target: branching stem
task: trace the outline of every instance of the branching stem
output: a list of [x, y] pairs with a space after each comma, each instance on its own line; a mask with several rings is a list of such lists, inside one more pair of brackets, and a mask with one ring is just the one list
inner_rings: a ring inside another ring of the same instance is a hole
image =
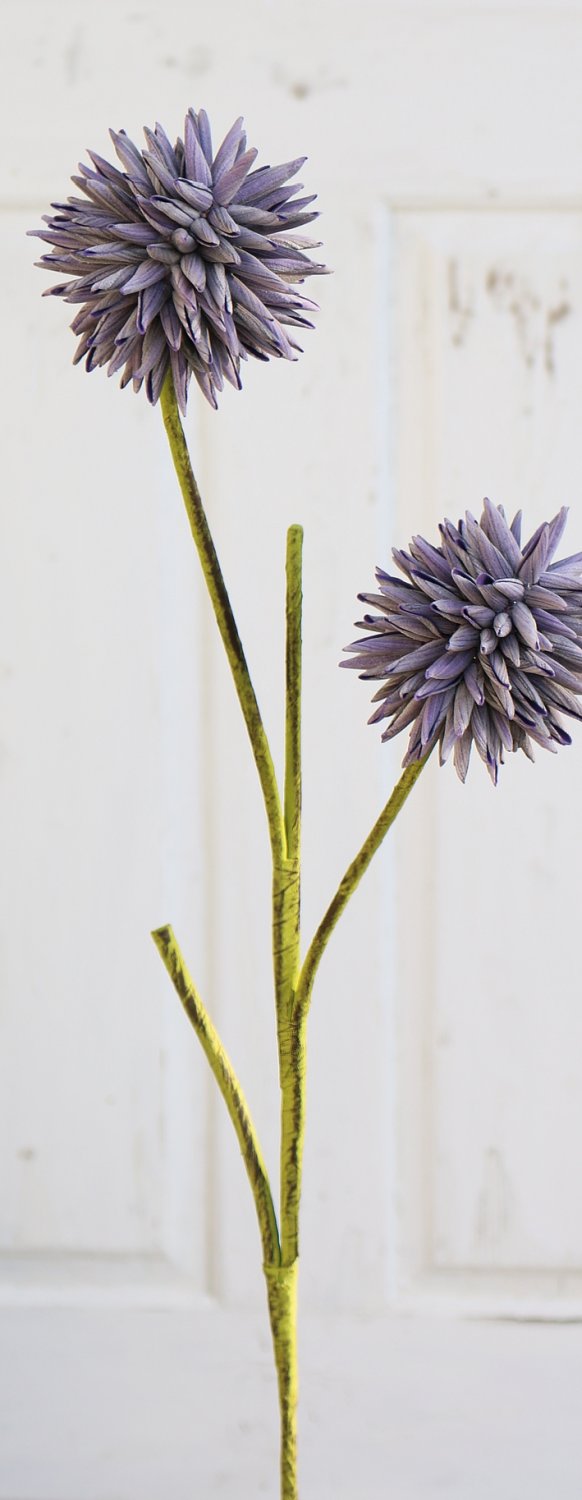
[[285, 743], [285, 774], [283, 809], [270, 749], [226, 588], [191, 464], [179, 415], [172, 377], [168, 373], [160, 400], [171, 451], [208, 591], [228, 659], [256, 763], [268, 820], [273, 866], [272, 911], [273, 951], [281, 1098], [281, 1196], [279, 1229], [268, 1176], [253, 1123], [240, 1083], [189, 974], [170, 925], [158, 928], [152, 935], [183, 1006], [200, 1041], [226, 1105], [237, 1136], [254, 1199], [261, 1238], [281, 1414], [281, 1500], [297, 1500], [297, 1337], [296, 1316], [300, 1205], [306, 1098], [306, 1024], [316, 972], [334, 927], [409, 794], [429, 756], [405, 770], [382, 813], [347, 870], [319, 926], [300, 968], [301, 722], [301, 690], [302, 528], [292, 525], [287, 535]]

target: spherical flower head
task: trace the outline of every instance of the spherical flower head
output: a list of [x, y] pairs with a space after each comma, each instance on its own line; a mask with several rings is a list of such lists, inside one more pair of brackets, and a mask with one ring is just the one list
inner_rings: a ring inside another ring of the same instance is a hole
[[368, 634], [346, 648], [351, 658], [340, 665], [357, 668], [363, 678], [382, 681], [372, 701], [379, 703], [369, 722], [390, 720], [381, 738], [389, 740], [407, 726], [412, 726], [404, 766], [420, 760], [439, 744], [441, 765], [452, 751], [458, 776], [465, 781], [473, 742], [495, 785], [504, 751], [522, 750], [533, 761], [533, 741], [550, 751], [571, 742], [560, 715], [582, 718], [579, 696], [582, 692], [582, 552], [554, 563], [553, 558], [566, 524], [567, 507], [536, 530], [522, 549], [520, 512], [509, 527], [502, 507], [485, 500], [480, 523], [468, 512], [456, 527], [447, 519], [440, 527], [440, 545], [435, 547], [420, 537], [414, 537], [407, 552], [394, 550], [393, 557], [405, 580], [377, 570], [378, 593], [357, 596], [378, 611], [357, 623]]
[[109, 376], [122, 370], [121, 385], [144, 386], [150, 403], [158, 401], [167, 371], [171, 366], [178, 403], [184, 413], [191, 374], [214, 408], [225, 379], [240, 389], [240, 362], [250, 355], [265, 361], [271, 356], [294, 359], [301, 350], [285, 329], [312, 326], [305, 315], [317, 306], [295, 290], [306, 276], [325, 273], [325, 266], [312, 262], [304, 252], [319, 243], [292, 233], [318, 216], [310, 208], [315, 196], [296, 198], [302, 183], [289, 184], [306, 158], [251, 170], [258, 152], [247, 149], [242, 117], [234, 124], [214, 156], [207, 113], [188, 110], [183, 137], [173, 147], [161, 126], [144, 130], [147, 148], [140, 152], [123, 131], [110, 133], [124, 171], [89, 151], [92, 167], [81, 165], [72, 180], [84, 195], [51, 205], [55, 214], [45, 216], [46, 229], [31, 232], [54, 247], [38, 263], [68, 277], [48, 292], [81, 307], [71, 327], [80, 340], [74, 362], [84, 359], [87, 371], [106, 364]]

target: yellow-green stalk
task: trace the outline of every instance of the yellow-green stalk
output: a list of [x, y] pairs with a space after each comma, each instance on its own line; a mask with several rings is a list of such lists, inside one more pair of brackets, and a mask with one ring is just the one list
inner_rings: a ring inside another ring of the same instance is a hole
[[278, 1225], [268, 1175], [257, 1135], [241, 1085], [190, 976], [170, 925], [159, 928], [152, 935], [176, 990], [204, 1050], [234, 1126], [254, 1198], [260, 1232], [278, 1386], [281, 1423], [281, 1500], [297, 1500], [297, 1293], [299, 1242], [299, 1220], [306, 1098], [306, 1024], [315, 975], [329, 938], [347, 903], [405, 801], [428, 757], [405, 770], [378, 820], [345, 873], [300, 966], [301, 727], [301, 686], [302, 528], [292, 525], [287, 535], [286, 596], [285, 779], [282, 806], [270, 748], [183, 433], [172, 380], [168, 374], [161, 395], [162, 412], [172, 454], [193, 535], [248, 732], [266, 808], [272, 855], [272, 932], [281, 1104], [280, 1210]]
[[163, 418], [176, 471], [207, 588], [231, 670], [254, 756], [265, 803], [273, 855], [280, 857], [284, 844], [284, 826], [279, 794], [271, 753], [229, 598], [192, 467], [179, 413], [171, 372], [166, 376], [160, 398]]
[[265, 1262], [276, 1266], [280, 1257], [278, 1228], [268, 1175], [256, 1132], [244, 1094], [231, 1062], [210, 1019], [188, 970], [171, 926], [167, 925], [153, 931], [152, 936], [184, 1009], [196, 1033], [224, 1100], [234, 1127], [254, 1198]]

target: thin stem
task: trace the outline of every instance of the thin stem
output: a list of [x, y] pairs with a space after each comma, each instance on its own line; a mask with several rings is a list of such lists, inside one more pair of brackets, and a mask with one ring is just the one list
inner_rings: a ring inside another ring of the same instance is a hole
[[305, 1028], [292, 1020], [299, 969], [300, 923], [301, 744], [301, 690], [302, 528], [293, 525], [287, 534], [286, 583], [285, 792], [284, 796], [286, 857], [273, 861], [273, 941], [281, 1100], [281, 1208], [281, 1267], [266, 1270], [269, 1311], [278, 1381], [281, 1422], [281, 1500], [297, 1500], [297, 1328], [296, 1317], [301, 1177], [305, 1120]]
[[307, 1013], [296, 1012], [295, 1016], [279, 1027], [281, 1106], [281, 1187], [280, 1220], [281, 1261], [284, 1266], [294, 1265], [299, 1253], [299, 1216], [306, 1114], [306, 1027]]
[[286, 659], [285, 682], [285, 772], [284, 783], [285, 855], [273, 861], [273, 950], [278, 1025], [289, 1020], [293, 1008], [299, 967], [300, 913], [300, 855], [302, 783], [301, 768], [302, 584], [302, 553], [303, 529], [295, 524], [288, 529], [286, 557]]
[[295, 526], [288, 530], [286, 570], [286, 662], [285, 815], [288, 857], [274, 870], [273, 921], [276, 954], [275, 967], [281, 1099], [281, 1194], [280, 1221], [282, 1265], [293, 1266], [298, 1254], [299, 1232], [298, 1228], [305, 1115], [305, 1029], [293, 1020], [299, 967], [300, 929], [301, 732], [302, 564], [302, 528]]
[[422, 760], [415, 762], [404, 770], [387, 803], [356, 856], [349, 866], [318, 927], [304, 960], [296, 992], [295, 1011], [296, 1016], [307, 1015], [316, 972], [332, 932], [351, 897], [412, 789], [429, 757], [427, 754]]
[[273, 857], [280, 859], [284, 848], [285, 832], [278, 788], [272, 757], [246, 660], [196, 480], [192, 468], [179, 413], [171, 372], [165, 378], [161, 396], [162, 414], [176, 471], [206, 583], [234, 681], [250, 740], [262, 790], [268, 821]]
[[286, 604], [286, 689], [284, 810], [285, 814], [286, 849], [288, 859], [299, 859], [300, 845], [302, 788], [301, 783], [301, 670], [302, 555], [303, 529], [295, 525], [289, 528], [287, 535], [286, 576], [287, 581]]
[[263, 1258], [266, 1265], [279, 1265], [280, 1251], [277, 1221], [267, 1172], [255, 1129], [244, 1094], [229, 1058], [207, 1013], [188, 971], [171, 926], [167, 925], [153, 931], [152, 936], [184, 1009], [197, 1035], [222, 1095], [234, 1127], [254, 1198], [263, 1249]]
[[291, 1266], [265, 1267], [269, 1313], [277, 1374], [281, 1423], [280, 1467], [281, 1481], [281, 1500], [297, 1500], [297, 1408], [298, 1386], [297, 1355], [297, 1286], [298, 1263], [296, 1259]]

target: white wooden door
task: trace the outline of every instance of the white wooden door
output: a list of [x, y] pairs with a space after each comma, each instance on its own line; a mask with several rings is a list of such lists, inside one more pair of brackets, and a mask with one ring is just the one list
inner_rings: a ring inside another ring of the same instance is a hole
[[[108, 124], [132, 134], [156, 118], [178, 132], [186, 106], [203, 104], [224, 132], [241, 111], [263, 161], [309, 152], [304, 182], [319, 193], [324, 254], [335, 275], [317, 286], [321, 312], [298, 365], [247, 369], [244, 394], [227, 393], [216, 416], [192, 396], [187, 433], [279, 766], [282, 748], [284, 531], [293, 520], [305, 524], [304, 917], [306, 938], [393, 784], [404, 744], [384, 748], [367, 724], [369, 688], [336, 668], [364, 590], [391, 548], [490, 497], [526, 514], [532, 528], [569, 502], [568, 552], [582, 548], [580, 401], [582, 386], [582, 6], [454, 3], [298, 3], [290, 13], [265, 0], [197, 9], [173, 0], [162, 11], [150, 1], [4, 0], [3, 159], [5, 543], [2, 568], [2, 988], [0, 1014], [0, 1276], [7, 1413], [0, 1500], [139, 1500], [168, 1488], [167, 1432], [173, 1443], [172, 1494], [252, 1494], [270, 1490], [275, 1424], [256, 1225], [235, 1142], [148, 935], [151, 927], [171, 919], [245, 1084], [276, 1180], [277, 1099], [268, 937], [269, 849], [253, 769], [166, 453], [160, 415], [104, 379], [75, 371], [63, 306], [45, 302], [25, 231], [60, 196], [87, 145], [106, 154]], [[340, 1340], [306, 1320], [305, 1424], [314, 1423], [304, 1495], [326, 1495], [325, 1433], [349, 1400], [362, 1403], [330, 1495], [421, 1495], [577, 1496], [582, 1476], [566, 1389], [573, 1347], [553, 1328], [522, 1340], [498, 1325], [473, 1337], [422, 1319], [434, 1310], [567, 1318], [582, 1316], [582, 1043], [577, 972], [582, 744], [533, 766], [512, 757], [495, 792], [477, 763], [464, 787], [432, 763], [324, 957], [313, 1007], [302, 1264], [304, 1308], [342, 1315]], [[434, 1366], [452, 1370], [446, 1400], [462, 1403], [468, 1365], [479, 1417], [433, 1427]], [[506, 1430], [508, 1360], [530, 1408]], [[213, 1360], [226, 1390], [225, 1427], [204, 1403]], [[224, 1308], [255, 1309], [241, 1324], [229, 1375]], [[178, 1396], [184, 1370], [198, 1392], [195, 1435]], [[402, 1414], [398, 1437], [374, 1406], [373, 1389]], [[238, 1374], [246, 1387], [247, 1448], [238, 1430]], [[368, 1019], [365, 1048], [353, 1049], [355, 1011]], [[140, 1308], [158, 1309], [156, 1356]], [[327, 1430], [325, 1369], [337, 1380]], [[53, 1380], [54, 1348], [66, 1350]], [[69, 1411], [67, 1442], [57, 1416]]]

